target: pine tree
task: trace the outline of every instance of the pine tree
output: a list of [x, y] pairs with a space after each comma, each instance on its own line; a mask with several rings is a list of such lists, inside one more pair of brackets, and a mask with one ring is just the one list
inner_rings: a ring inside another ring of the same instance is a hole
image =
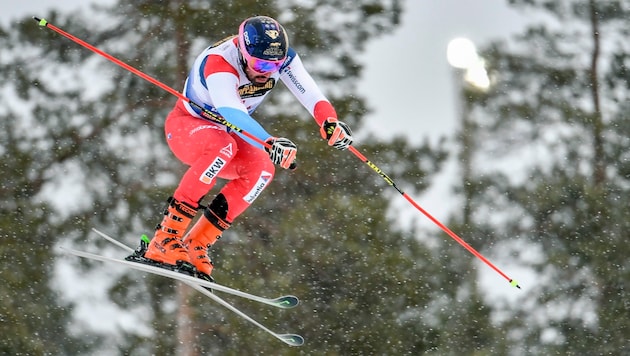
[[[507, 247], [505, 251], [514, 251], [514, 257], [532, 268], [539, 276], [538, 282], [520, 301], [522, 308], [512, 312], [515, 319], [504, 321], [502, 325], [522, 337], [509, 339], [513, 349], [525, 350], [529, 353], [600, 354], [629, 352], [627, 308], [623, 301], [627, 299], [626, 245], [623, 231], [627, 228], [627, 177], [624, 160], [627, 137], [628, 49], [623, 43], [628, 31], [629, 5], [621, 1], [600, 2], [583, 0], [549, 1], [515, 1], [515, 5], [545, 13], [551, 21], [530, 28], [512, 44], [496, 43], [484, 55], [496, 76], [497, 83], [488, 96], [476, 102], [476, 108], [482, 112], [474, 118], [479, 129], [474, 136], [484, 145], [475, 153], [481, 162], [493, 159], [496, 169], [478, 168], [479, 186], [475, 200], [478, 221], [486, 221], [489, 215], [480, 212], [490, 211], [495, 220], [504, 219], [501, 224], [493, 224], [494, 236], [504, 236], [527, 246], [529, 251], [540, 251], [540, 256], [531, 260], [531, 253]], [[541, 319], [540, 310], [554, 310]]]
[[[73, 310], [72, 305], [59, 297], [59, 291], [51, 287], [55, 275], [54, 270], [58, 237], [68, 223], [68, 214], [76, 205], [71, 201], [64, 201], [53, 191], [63, 186], [58, 177], [72, 167], [74, 133], [72, 123], [67, 119], [77, 106], [73, 105], [78, 95], [76, 88], [60, 89], [59, 84], [46, 82], [51, 71], [65, 65], [76, 64], [81, 58], [66, 56], [55, 50], [48, 54], [29, 43], [28, 38], [38, 35], [31, 19], [29, 23], [15, 23], [11, 31], [3, 29], [0, 38], [3, 54], [0, 69], [3, 79], [2, 110], [0, 114], [0, 150], [2, 181], [0, 188], [3, 198], [0, 204], [0, 228], [2, 240], [0, 247], [0, 260], [2, 280], [0, 287], [0, 333], [2, 337], [0, 353], [10, 355], [78, 354], [88, 351], [90, 343], [96, 340], [96, 336], [86, 333], [80, 338], [68, 326]], [[45, 201], [43, 194], [55, 195], [55, 201]], [[59, 63], [47, 63], [53, 56]], [[60, 42], [48, 38], [56, 45]]]

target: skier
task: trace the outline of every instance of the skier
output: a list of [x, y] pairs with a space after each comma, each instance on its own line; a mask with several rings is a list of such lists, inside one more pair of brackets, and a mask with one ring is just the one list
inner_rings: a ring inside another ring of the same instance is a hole
[[[207, 251], [232, 224], [260, 195], [273, 179], [276, 164], [285, 169], [292, 168], [298, 148], [289, 138], [271, 136], [251, 115], [280, 79], [320, 126], [320, 133], [330, 146], [340, 150], [346, 150], [353, 142], [352, 134], [348, 125], [338, 120], [336, 112], [304, 67], [300, 58], [290, 46], [286, 31], [275, 19], [264, 16], [255, 16], [242, 21], [237, 35], [229, 37], [205, 49], [196, 59], [185, 83], [183, 94], [193, 102], [223, 117], [226, 121], [270, 145], [265, 147], [259, 143], [222, 125], [204, 118], [200, 110], [180, 99], [165, 120], [165, 136], [170, 149], [179, 160], [189, 166], [168, 204], [145, 253], [145, 258], [167, 267], [175, 268], [187, 262], [195, 266], [199, 277], [210, 280], [213, 267]], [[228, 181], [205, 209], [190, 231], [184, 235], [197, 213], [202, 199], [214, 186], [218, 177]]]

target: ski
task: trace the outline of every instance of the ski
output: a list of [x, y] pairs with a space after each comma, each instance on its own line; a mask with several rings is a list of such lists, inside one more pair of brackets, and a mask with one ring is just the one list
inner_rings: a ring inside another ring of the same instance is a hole
[[[85, 258], [100, 259], [106, 262], [114, 262], [124, 264], [133, 268], [147, 272], [161, 275], [167, 277], [198, 284], [204, 287], [214, 290], [230, 294], [265, 304], [284, 309], [293, 308], [299, 304], [299, 300], [296, 296], [290, 295], [286, 295], [272, 299], [250, 294], [245, 292], [227, 287], [219, 284], [194, 277], [184, 274], [157, 267], [119, 259], [114, 259], [81, 251], [68, 251], [76, 255], [78, 253], [83, 254]], [[133, 252], [133, 248], [129, 247], [103, 232], [93, 228], [93, 231], [108, 241], [129, 252]]]
[[255, 325], [259, 328], [285, 343], [291, 346], [302, 346], [304, 343], [304, 339], [302, 336], [295, 334], [280, 334], [273, 331], [269, 329], [238, 309], [221, 298], [220, 298], [207, 289], [199, 285], [194, 283], [184, 282], [191, 287], [225, 307], [241, 317]]
[[[291, 346], [300, 346], [304, 344], [304, 338], [296, 334], [283, 334], [277, 333], [269, 329], [218, 296], [213, 293], [210, 289], [223, 292], [266, 304], [285, 309], [295, 307], [299, 301], [295, 296], [284, 296], [273, 299], [266, 298], [254, 295], [237, 290], [215, 283], [204, 280], [173, 271], [139, 263], [108, 257], [87, 252], [62, 247], [62, 251], [84, 258], [107, 262], [117, 263], [138, 270], [178, 280], [184, 283], [228, 309], [281, 341]], [[127, 251], [132, 252], [132, 248], [97, 230], [92, 230], [110, 242]]]

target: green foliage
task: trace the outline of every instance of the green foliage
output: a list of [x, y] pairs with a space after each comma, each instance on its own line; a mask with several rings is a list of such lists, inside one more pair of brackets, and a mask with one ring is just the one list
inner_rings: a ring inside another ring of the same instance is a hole
[[[29, 75], [30, 66], [19, 58], [0, 65], [0, 72], [7, 81], [6, 95], [0, 98], [3, 107], [0, 118], [0, 165], [3, 178], [0, 191], [3, 198], [0, 204], [0, 258], [2, 281], [0, 285], [0, 333], [2, 337], [0, 353], [9, 355], [26, 354], [33, 355], [56, 354], [75, 354], [85, 352], [94, 337], [86, 334], [84, 340], [80, 340], [67, 328], [73, 306], [60, 299], [58, 294], [49, 288], [54, 270], [55, 248], [66, 221], [52, 218], [54, 209], [38, 196], [50, 178], [49, 168], [66, 160], [66, 152], [57, 145], [62, 139], [63, 125], [56, 119], [71, 109], [53, 105], [50, 111], [50, 122], [54, 124], [45, 142], [41, 131], [32, 128], [33, 120], [21, 108], [31, 103], [35, 111], [40, 110], [42, 101], [66, 100], [68, 97], [42, 91], [37, 98], [29, 85], [39, 85]], [[19, 50], [23, 46], [15, 44], [12, 33], [0, 39], [5, 50]], [[74, 97], [75, 93], [69, 93], [69, 97]]]
[[[531, 261], [518, 254], [517, 258], [534, 270], [538, 277], [537, 286], [507, 313], [514, 316], [502, 324], [521, 335], [520, 340], [509, 340], [513, 347], [534, 354], [613, 354], [629, 352], [627, 313], [627, 256], [629, 252], [624, 234], [628, 220], [626, 202], [630, 196], [627, 186], [626, 154], [628, 141], [627, 118], [627, 48], [618, 45], [625, 37], [630, 10], [623, 2], [567, 1], [510, 1], [551, 15], [563, 25], [554, 27], [545, 25], [533, 26], [508, 47], [506, 43], [495, 43], [484, 55], [497, 79], [496, 85], [483, 100], [472, 104], [479, 112], [474, 117], [477, 126], [486, 129], [482, 136], [484, 146], [474, 154], [482, 160], [492, 156], [510, 168], [476, 173], [478, 188], [473, 199], [476, 211], [494, 211], [505, 221], [493, 226], [494, 233], [526, 240], [532, 250], [539, 248], [543, 254]], [[535, 310], [553, 310], [553, 314], [542, 318]], [[523, 154], [535, 159], [522, 161]]]

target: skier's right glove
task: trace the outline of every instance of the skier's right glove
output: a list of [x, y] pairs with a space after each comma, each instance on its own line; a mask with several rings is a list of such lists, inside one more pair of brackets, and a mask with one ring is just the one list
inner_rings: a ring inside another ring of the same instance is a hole
[[265, 141], [271, 147], [265, 147], [265, 149], [268, 153], [270, 157], [272, 162], [279, 165], [285, 169], [294, 168], [292, 165], [296, 157], [297, 150], [297, 146], [293, 142], [285, 138], [271, 137]]

